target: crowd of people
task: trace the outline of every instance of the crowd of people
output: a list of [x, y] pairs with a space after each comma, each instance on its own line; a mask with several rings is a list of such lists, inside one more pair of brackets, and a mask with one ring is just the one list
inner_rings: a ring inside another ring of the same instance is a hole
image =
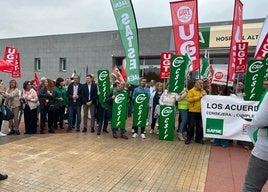
[[[107, 105], [103, 106], [98, 100], [99, 95], [98, 84], [94, 77], [94, 73], [86, 76], [85, 83], [82, 84], [77, 74], [70, 78], [64, 79], [60, 77], [53, 81], [42, 76], [40, 86], [35, 87], [33, 81], [25, 81], [23, 84], [23, 89], [19, 90], [16, 80], [12, 79], [6, 87], [0, 82], [0, 96], [1, 104], [9, 106], [14, 114], [14, 118], [9, 121], [9, 131], [6, 135], [20, 135], [19, 124], [21, 116], [20, 113], [23, 109], [24, 117], [25, 130], [24, 134], [36, 134], [38, 130], [42, 134], [46, 133], [46, 123], [47, 121], [48, 133], [54, 133], [58, 129], [65, 129], [68, 133], [74, 129], [79, 132], [82, 120], [83, 119], [82, 132], [86, 132], [90, 130], [92, 134], [96, 131], [98, 136], [102, 133], [108, 133], [108, 126], [111, 119], [111, 98], [106, 98]], [[132, 117], [134, 96], [138, 93], [145, 93], [149, 99], [147, 125], [151, 124], [149, 134], [159, 133], [159, 113], [161, 105], [172, 106], [178, 111], [178, 126], [177, 130], [179, 140], [185, 141], [185, 144], [189, 144], [195, 135], [195, 142], [203, 144], [203, 133], [201, 117], [201, 98], [207, 94], [216, 95], [235, 95], [242, 98], [244, 86], [243, 82], [238, 82], [234, 92], [232, 88], [221, 85], [212, 84], [209, 88], [200, 78], [195, 81], [187, 81], [185, 88], [181, 93], [177, 93], [169, 92], [168, 85], [161, 82], [156, 82], [152, 79], [147, 86], [147, 78], [141, 78], [139, 86], [135, 87], [115, 81], [113, 88], [111, 85], [111, 94], [115, 91], [125, 91], [128, 95], [128, 117]], [[215, 145], [228, 146], [228, 141], [224, 140], [215, 139]], [[132, 126], [132, 138], [138, 137], [138, 127]], [[146, 132], [145, 127], [141, 127], [140, 134], [142, 139], [146, 139]], [[64, 119], [68, 120], [68, 127], [65, 126]], [[36, 129], [38, 125], [37, 119], [39, 119], [40, 129]], [[114, 137], [117, 137], [114, 130], [111, 129]], [[2, 118], [0, 118], [0, 126], [2, 126]], [[0, 136], [6, 136], [1, 131]], [[122, 137], [126, 138], [125, 134], [121, 133]], [[89, 129], [88, 128], [88, 119], [90, 119]]]
[[[23, 89], [19, 90], [17, 81], [12, 78], [6, 88], [0, 79], [0, 105], [10, 107], [15, 117], [9, 120], [9, 131], [7, 135], [20, 135], [19, 125], [23, 111], [25, 131], [24, 134], [36, 134], [38, 130], [38, 119], [40, 122], [40, 134], [46, 133], [46, 126], [48, 129], [48, 133], [54, 133], [58, 129], [65, 129], [68, 133], [74, 129], [80, 133], [81, 119], [83, 119], [82, 132], [84, 133], [90, 130], [91, 134], [97, 131], [97, 135], [104, 133], [109, 133], [108, 126], [112, 119], [113, 109], [113, 102], [117, 92], [127, 92], [127, 116], [131, 118], [133, 110], [133, 104], [135, 95], [139, 93], [143, 93], [149, 98], [147, 125], [151, 124], [149, 134], [159, 133], [159, 127], [160, 105], [171, 106], [178, 112], [178, 139], [189, 145], [194, 138], [195, 143], [204, 144], [201, 111], [201, 98], [208, 94], [213, 95], [230, 95], [242, 98], [245, 96], [243, 82], [238, 82], [235, 89], [221, 85], [213, 85], [207, 86], [201, 78], [194, 81], [187, 81], [184, 89], [179, 93], [170, 92], [167, 85], [161, 82], [150, 81], [148, 86], [146, 78], [141, 78], [139, 86], [135, 87], [116, 81], [112, 84], [110, 92], [105, 98], [105, 104], [99, 103], [99, 95], [98, 84], [93, 74], [86, 75], [86, 80], [84, 84], [80, 83], [79, 75], [74, 75], [73, 78], [64, 79], [60, 77], [53, 81], [42, 76], [40, 86], [35, 87], [33, 81], [25, 81], [23, 84]], [[267, 166], [267, 154], [264, 152], [263, 145], [267, 145], [267, 141], [264, 142], [262, 136], [254, 149], [250, 160], [244, 187], [244, 191], [250, 188], [257, 183], [260, 189], [268, 178], [258, 175], [259, 179], [252, 178], [253, 172], [257, 170], [263, 172], [263, 175], [267, 175], [263, 165], [258, 162], [261, 161]], [[214, 139], [214, 145], [218, 146], [227, 147], [230, 141], [224, 139]], [[112, 138], [118, 139], [118, 127], [111, 126]], [[132, 138], [138, 137], [139, 131], [138, 127], [133, 125], [132, 130]], [[125, 128], [120, 128], [120, 138], [124, 139], [128, 139]], [[146, 139], [146, 130], [144, 125], [140, 129], [140, 135], [142, 139]], [[261, 123], [261, 125], [265, 140], [266, 136], [267, 122]], [[259, 126], [260, 120], [255, 120], [263, 116], [262, 112], [253, 119], [253, 123]], [[267, 93], [268, 87], [268, 81], [264, 79], [263, 88]], [[263, 103], [267, 103], [268, 96], [263, 94], [262, 99]], [[3, 114], [1, 110], [0, 117], [0, 125], [2, 128]], [[262, 104], [259, 110], [267, 111], [267, 107]], [[8, 175], [0, 174], [0, 180], [6, 179]], [[4, 133], [0, 132], [0, 136], [7, 136]], [[65, 125], [64, 120], [68, 120], [67, 127]], [[90, 125], [88, 130], [88, 119], [90, 119]]]

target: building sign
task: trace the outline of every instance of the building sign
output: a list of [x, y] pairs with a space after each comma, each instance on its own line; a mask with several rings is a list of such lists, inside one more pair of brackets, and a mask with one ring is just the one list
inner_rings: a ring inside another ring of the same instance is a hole
[[[226, 26], [221, 26], [201, 27], [199, 30], [199, 39], [200, 47], [204, 49], [204, 48], [225, 47], [230, 47], [232, 25], [224, 25]], [[256, 46], [257, 44], [258, 39], [263, 23], [253, 23], [249, 24], [244, 24], [243, 27], [243, 34], [242, 41], [245, 41], [249, 43], [249, 46]]]

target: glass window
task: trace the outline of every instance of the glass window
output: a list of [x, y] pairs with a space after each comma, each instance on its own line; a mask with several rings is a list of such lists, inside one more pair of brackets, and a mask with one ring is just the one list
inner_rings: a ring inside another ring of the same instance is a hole
[[60, 62], [59, 60], [60, 64], [59, 62], [60, 67], [60, 71], [66, 71], [67, 69], [67, 65], [66, 58], [60, 58]]
[[35, 71], [41, 71], [41, 59], [39, 58], [34, 58], [34, 67]]

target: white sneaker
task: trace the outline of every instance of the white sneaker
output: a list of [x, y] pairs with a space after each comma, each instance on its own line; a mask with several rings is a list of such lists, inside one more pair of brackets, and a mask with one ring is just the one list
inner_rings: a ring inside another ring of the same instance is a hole
[[182, 133], [178, 133], [178, 138], [179, 140], [184, 141], [185, 140], [182, 135]]
[[146, 134], [146, 130], [144, 130], [144, 134]]
[[144, 133], [142, 133], [141, 136], [142, 139], [145, 139], [146, 137]]
[[0, 132], [0, 137], [7, 136], [7, 134]]
[[132, 138], [137, 138], [138, 134], [136, 133], [135, 132], [132, 136]]
[[152, 128], [149, 133], [152, 134], [154, 133], [154, 130]]
[[157, 130], [157, 135], [159, 135], [159, 130]]
[[159, 123], [157, 121], [155, 125], [156, 125], [157, 128], [159, 125]]

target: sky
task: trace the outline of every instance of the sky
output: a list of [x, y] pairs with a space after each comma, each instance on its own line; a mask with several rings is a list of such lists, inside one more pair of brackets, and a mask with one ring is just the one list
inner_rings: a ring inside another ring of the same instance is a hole
[[[110, 2], [110, 0], [19, 0], [0, 0], [0, 26], [0, 39], [35, 36], [77, 33], [118, 30]], [[170, 6], [169, 2], [174, 2], [170, 0], [132, 0], [136, 16], [137, 24], [139, 28], [155, 27], [162, 26], [168, 26], [172, 25], [171, 21]], [[234, 0], [198, 0], [198, 7], [199, 23], [223, 21], [228, 21], [232, 20], [233, 16]], [[265, 18], [268, 14], [268, 0], [240, 0], [244, 5], [243, 17], [246, 19]]]

